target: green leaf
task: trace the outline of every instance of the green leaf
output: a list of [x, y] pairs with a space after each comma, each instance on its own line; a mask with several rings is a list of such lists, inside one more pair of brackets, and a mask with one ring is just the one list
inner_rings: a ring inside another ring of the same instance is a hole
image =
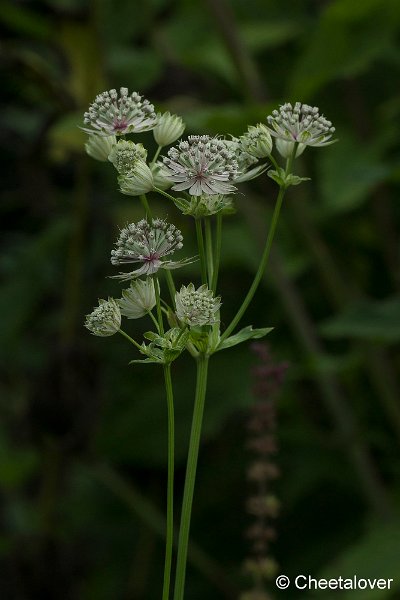
[[400, 340], [400, 297], [395, 297], [382, 301], [373, 301], [375, 300], [364, 301], [356, 304], [337, 316], [324, 322], [320, 328], [323, 335], [329, 338], [351, 338], [368, 340], [372, 340], [378, 342], [396, 342]]
[[271, 332], [274, 328], [261, 328], [255, 329], [251, 326], [247, 326], [234, 335], [229, 337], [219, 344], [216, 351], [219, 351], [228, 348], [232, 347], [250, 339], [259, 339]]
[[287, 187], [298, 185], [304, 181], [311, 180], [307, 177], [301, 177], [294, 175], [290, 173], [286, 174], [285, 170], [282, 167], [277, 169], [268, 171], [267, 175], [277, 183], [281, 187], [289, 188]]

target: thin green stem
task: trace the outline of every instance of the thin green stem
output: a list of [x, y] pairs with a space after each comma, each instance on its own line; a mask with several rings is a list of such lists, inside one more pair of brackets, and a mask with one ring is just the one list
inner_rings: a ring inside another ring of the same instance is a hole
[[161, 188], [154, 187], [153, 189], [157, 192], [166, 197], [174, 202], [175, 200], [175, 198], [174, 197], [163, 190], [159, 189]]
[[142, 350], [141, 346], [132, 338], [125, 332], [121, 329], [119, 329], [118, 332], [131, 342], [134, 346], [140, 350]]
[[164, 336], [164, 327], [162, 313], [160, 295], [160, 288], [159, 281], [157, 277], [154, 277], [154, 284], [156, 300], [156, 306], [158, 322], [159, 329], [159, 333]]
[[159, 155], [162, 149], [162, 146], [158, 146], [158, 147], [150, 164], [150, 166], [153, 166], [158, 158]]
[[165, 271], [165, 275], [168, 288], [173, 306], [174, 306], [175, 299], [176, 289], [174, 281], [172, 274], [170, 270], [166, 269]]
[[207, 285], [207, 271], [205, 250], [204, 243], [203, 233], [201, 219], [195, 219], [196, 232], [198, 245], [200, 262], [202, 283]]
[[150, 310], [146, 312], [149, 315], [156, 327], [158, 332], [159, 332], [159, 324], [152, 311]]
[[212, 283], [211, 287], [214, 294], [216, 293], [218, 278], [220, 261], [222, 241], [222, 214], [217, 212], [216, 219], [216, 240], [215, 249], [214, 270], [212, 279]]
[[256, 291], [262, 279], [269, 257], [278, 221], [285, 192], [285, 187], [280, 187], [279, 193], [277, 199], [274, 210], [271, 223], [266, 242], [260, 263], [258, 269], [251, 286], [241, 306], [233, 319], [221, 337], [221, 342], [229, 336], [235, 328], [244, 314], [253, 298]]
[[184, 594], [185, 579], [191, 515], [199, 450], [205, 399], [207, 385], [208, 363], [209, 359], [208, 355], [200, 354], [197, 360], [197, 373], [196, 392], [189, 448], [183, 499], [179, 536], [174, 596], [174, 600], [183, 600]]
[[151, 219], [153, 218], [152, 212], [149, 205], [147, 198], [148, 197], [144, 194], [140, 196], [140, 198], [141, 202], [146, 213], [146, 216]]
[[206, 254], [207, 265], [208, 277], [208, 283], [210, 290], [212, 286], [214, 268], [213, 245], [212, 241], [211, 218], [207, 216], [204, 220], [205, 224], [205, 232]]
[[167, 513], [166, 536], [166, 543], [163, 590], [162, 600], [169, 600], [171, 574], [172, 556], [174, 537], [174, 448], [175, 444], [174, 437], [174, 404], [172, 383], [171, 376], [171, 365], [169, 364], [164, 366], [164, 375], [166, 392], [168, 415], [168, 470], [167, 493]]

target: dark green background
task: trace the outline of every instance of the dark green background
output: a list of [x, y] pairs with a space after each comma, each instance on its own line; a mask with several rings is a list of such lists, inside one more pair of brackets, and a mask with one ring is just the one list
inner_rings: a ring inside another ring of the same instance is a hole
[[[399, 210], [400, 6], [397, 0], [282, 1], [278, 0], [193, 0], [99, 1], [50, 0], [0, 3], [2, 85], [1, 130], [2, 168], [0, 263], [2, 282], [0, 293], [1, 373], [0, 480], [1, 484], [0, 595], [3, 600], [57, 600], [160, 599], [164, 550], [154, 510], [164, 510], [166, 475], [166, 412], [160, 368], [127, 365], [134, 354], [122, 338], [95, 339], [83, 327], [84, 316], [100, 297], [120, 293], [119, 284], [110, 279], [109, 253], [120, 225], [143, 215], [138, 200], [119, 194], [113, 167], [90, 160], [83, 152], [84, 135], [75, 127], [97, 92], [122, 85], [145, 94], [161, 110], [171, 110], [185, 117], [187, 133], [238, 134], [264, 118], [279, 103], [299, 100], [317, 105], [336, 126], [339, 143], [324, 149], [308, 149], [297, 163], [298, 172], [313, 179], [288, 193], [268, 276], [242, 323], [276, 328], [268, 339], [276, 359], [291, 364], [279, 399], [280, 479], [275, 488], [282, 506], [273, 553], [286, 575], [395, 577], [395, 587], [400, 589], [399, 448], [400, 436], [399, 351], [400, 329], [400, 214]], [[253, 400], [251, 366], [256, 361], [247, 344], [218, 355], [212, 362], [191, 535], [206, 555], [188, 568], [187, 600], [234, 598], [250, 584], [241, 567], [249, 550], [242, 534], [249, 520], [245, 512], [247, 463], [245, 419]], [[276, 192], [276, 185], [265, 176], [243, 187], [237, 198], [238, 213], [225, 223], [221, 286], [224, 322], [228, 324], [256, 268]], [[180, 499], [191, 416], [194, 366], [188, 357], [174, 364], [177, 429], [177, 492]], [[155, 212], [174, 221], [184, 231], [186, 256], [195, 253], [193, 224], [165, 200], [150, 198]], [[398, 592], [342, 593], [344, 599], [398, 598]], [[270, 594], [287, 598], [331, 598], [331, 593], [275, 592], [271, 583]], [[185, 282], [197, 273], [195, 265], [177, 274]], [[140, 336], [147, 324], [130, 322], [130, 332]], [[141, 139], [154, 148], [151, 133]]]

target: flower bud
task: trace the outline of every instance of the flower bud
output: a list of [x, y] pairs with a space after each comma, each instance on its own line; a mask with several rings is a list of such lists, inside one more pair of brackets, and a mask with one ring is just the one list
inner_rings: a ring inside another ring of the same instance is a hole
[[134, 196], [139, 196], [153, 190], [154, 186], [154, 182], [152, 172], [144, 160], [138, 160], [135, 164], [134, 168], [125, 175], [118, 176], [118, 182], [120, 186], [120, 191], [124, 194]]
[[[295, 142], [287, 141], [277, 138], [276, 141], [276, 148], [283, 158], [287, 159], [291, 157], [294, 149]], [[295, 159], [302, 154], [306, 148], [306, 144], [299, 143], [296, 152]]]
[[163, 163], [159, 161], [158, 161], [150, 166], [153, 175], [154, 183], [154, 187], [163, 190], [169, 189], [172, 185], [171, 180], [166, 177], [166, 172], [165, 172]]
[[210, 325], [218, 322], [217, 313], [221, 305], [220, 298], [214, 298], [212, 291], [208, 289], [205, 284], [201, 286], [196, 290], [191, 282], [188, 286], [182, 286], [179, 292], [175, 294], [176, 315], [181, 322], [189, 326], [195, 326]]
[[87, 154], [96, 160], [106, 162], [113, 147], [116, 143], [116, 135], [106, 136], [101, 136], [93, 134], [89, 136], [87, 141], [85, 144], [85, 149]]
[[100, 299], [99, 302], [99, 306], [94, 309], [92, 313], [88, 314], [85, 321], [85, 327], [94, 335], [102, 337], [107, 337], [113, 335], [120, 329], [121, 321], [121, 313], [117, 302], [112, 298], [108, 298], [108, 300]]
[[115, 144], [109, 154], [108, 158], [113, 164], [117, 170], [122, 175], [127, 175], [134, 169], [137, 162], [140, 161], [146, 161], [147, 156], [147, 152], [141, 143], [137, 144], [131, 141], [119, 140], [117, 144]]
[[129, 319], [136, 319], [142, 317], [154, 307], [156, 303], [154, 284], [153, 279], [148, 278], [144, 280], [138, 279], [131, 282], [130, 288], [122, 291], [122, 298], [118, 300], [118, 302], [121, 312], [121, 314]]
[[163, 147], [173, 143], [180, 138], [185, 129], [185, 125], [183, 122], [182, 118], [176, 115], [172, 115], [168, 112], [157, 115], [157, 123], [153, 131], [154, 138], [158, 145]]
[[273, 144], [271, 135], [267, 127], [261, 123], [260, 123], [255, 126], [249, 126], [247, 131], [240, 139], [245, 150], [251, 155], [259, 159], [268, 157], [271, 153]]

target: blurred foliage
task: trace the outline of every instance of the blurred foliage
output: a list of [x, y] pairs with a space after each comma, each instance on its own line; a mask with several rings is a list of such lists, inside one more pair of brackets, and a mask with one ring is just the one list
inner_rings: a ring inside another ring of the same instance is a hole
[[[269, 274], [242, 323], [275, 328], [268, 337], [276, 357], [291, 364], [279, 401], [280, 479], [276, 488], [283, 507], [273, 552], [286, 575], [343, 576], [394, 577], [398, 576], [400, 467], [397, 459], [400, 437], [399, 348], [400, 292], [399, 126], [400, 6], [397, 0], [306, 0], [286, 4], [275, 0], [147, 0], [139, 6], [130, 1], [2, 0], [0, 13], [2, 82], [1, 139], [2, 152], [0, 333], [1, 388], [0, 465], [2, 531], [0, 535], [1, 594], [4, 599], [159, 599], [164, 551], [162, 537], [166, 473], [166, 414], [160, 370], [127, 364], [133, 357], [122, 339], [99, 340], [88, 335], [81, 322], [98, 298], [117, 293], [117, 284], [109, 280], [109, 251], [119, 225], [143, 214], [137, 202], [118, 193], [112, 166], [92, 162], [84, 155], [80, 116], [97, 92], [122, 85], [141, 91], [160, 108], [183, 115], [190, 133], [239, 134], [260, 120], [279, 102], [301, 100], [317, 105], [336, 126], [339, 142], [328, 148], [307, 150], [298, 162], [298, 172], [313, 180], [289, 191]], [[235, 598], [249, 584], [241, 566], [246, 556], [246, 434], [243, 423], [252, 401], [251, 354], [247, 343], [215, 356], [211, 371], [192, 530], [195, 544], [188, 573], [187, 599]], [[264, 176], [237, 197], [238, 213], [227, 220], [223, 244], [221, 289], [226, 325], [251, 281], [273, 204], [275, 186]], [[193, 364], [187, 357], [174, 363], [177, 430], [177, 493], [182, 489], [193, 396]], [[174, 220], [183, 231], [189, 256], [193, 225], [164, 200], [152, 198], [155, 211]], [[376, 591], [353, 594], [361, 600], [400, 597]], [[147, 325], [134, 322], [131, 332], [141, 335]], [[178, 276], [184, 280], [194, 272], [190, 266]], [[296, 591], [287, 590], [284, 598], [297, 599]], [[143, 142], [153, 145], [151, 135], [143, 134]]]

